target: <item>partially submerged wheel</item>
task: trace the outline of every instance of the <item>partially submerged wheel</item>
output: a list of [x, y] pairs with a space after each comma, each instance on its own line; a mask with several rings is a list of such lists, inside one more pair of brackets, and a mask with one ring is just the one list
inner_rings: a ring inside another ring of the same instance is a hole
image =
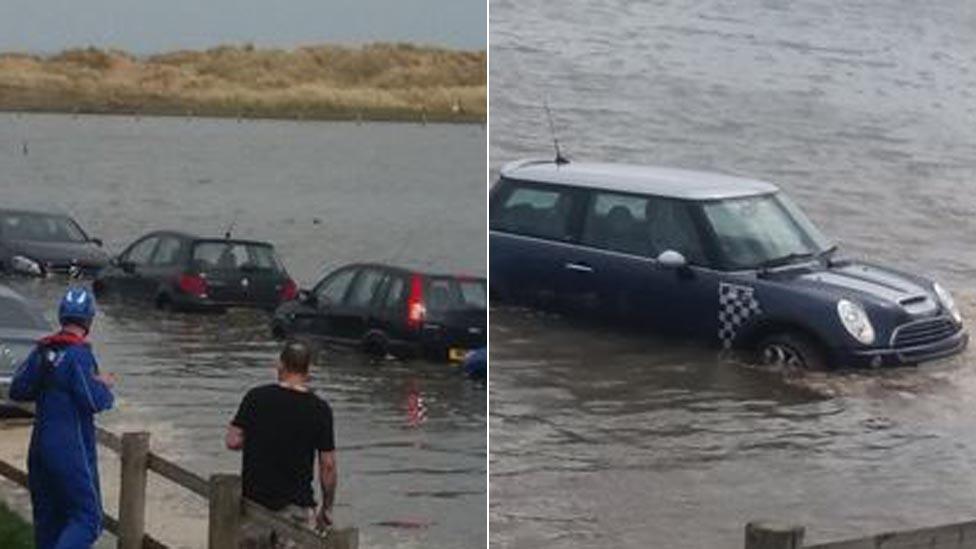
[[760, 363], [766, 366], [808, 370], [827, 370], [828, 366], [825, 354], [819, 345], [808, 337], [802, 334], [794, 332], [784, 332], [765, 337], [757, 347], [757, 357]]
[[389, 346], [387, 339], [383, 334], [377, 333], [372, 333], [365, 336], [361, 344], [362, 350], [369, 355], [376, 357], [384, 357], [387, 355]]

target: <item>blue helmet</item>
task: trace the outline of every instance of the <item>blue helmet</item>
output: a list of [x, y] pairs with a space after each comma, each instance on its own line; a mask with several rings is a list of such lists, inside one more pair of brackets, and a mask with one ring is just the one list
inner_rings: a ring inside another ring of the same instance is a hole
[[69, 323], [78, 324], [85, 327], [90, 327], [96, 313], [94, 297], [90, 291], [85, 288], [77, 287], [73, 287], [68, 290], [60, 302], [58, 314], [59, 322], [63, 325]]

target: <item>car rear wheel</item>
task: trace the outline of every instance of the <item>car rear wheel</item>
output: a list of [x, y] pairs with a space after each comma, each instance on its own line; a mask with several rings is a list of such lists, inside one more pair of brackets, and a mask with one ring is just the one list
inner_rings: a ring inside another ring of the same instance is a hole
[[158, 310], [166, 312], [169, 312], [174, 310], [172, 299], [168, 296], [164, 294], [161, 294], [156, 297], [155, 301], [155, 305]]
[[365, 336], [361, 344], [362, 350], [369, 355], [376, 357], [385, 357], [388, 353], [389, 344], [385, 336], [379, 333], [372, 333]]
[[828, 369], [825, 353], [818, 344], [807, 336], [796, 332], [782, 332], [767, 337], [762, 340], [757, 348], [757, 358], [760, 363], [766, 366], [783, 367], [798, 369], [820, 371]]

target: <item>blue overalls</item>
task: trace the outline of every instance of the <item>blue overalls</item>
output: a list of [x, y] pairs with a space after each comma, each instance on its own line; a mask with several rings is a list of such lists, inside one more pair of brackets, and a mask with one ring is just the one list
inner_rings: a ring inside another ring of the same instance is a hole
[[111, 408], [114, 398], [108, 387], [95, 377], [98, 367], [89, 345], [80, 338], [65, 333], [43, 339], [16, 372], [9, 389], [12, 400], [36, 402], [36, 414], [28, 458], [29, 484], [33, 509], [36, 549], [90, 549], [101, 533], [102, 515], [93, 414]]

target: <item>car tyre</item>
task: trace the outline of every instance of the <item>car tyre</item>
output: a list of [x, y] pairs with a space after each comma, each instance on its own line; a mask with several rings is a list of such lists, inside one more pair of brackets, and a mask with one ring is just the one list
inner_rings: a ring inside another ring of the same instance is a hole
[[388, 354], [389, 346], [387, 339], [383, 334], [374, 332], [366, 335], [361, 344], [362, 350], [368, 355], [376, 357], [384, 357]]
[[774, 366], [805, 370], [820, 371], [829, 369], [826, 355], [820, 345], [806, 335], [796, 332], [781, 332], [766, 337], [762, 339], [756, 349], [756, 357], [759, 363], [766, 366]]
[[165, 294], [161, 294], [156, 297], [155, 301], [155, 305], [158, 310], [165, 312], [170, 312], [174, 310], [174, 306], [171, 299]]

